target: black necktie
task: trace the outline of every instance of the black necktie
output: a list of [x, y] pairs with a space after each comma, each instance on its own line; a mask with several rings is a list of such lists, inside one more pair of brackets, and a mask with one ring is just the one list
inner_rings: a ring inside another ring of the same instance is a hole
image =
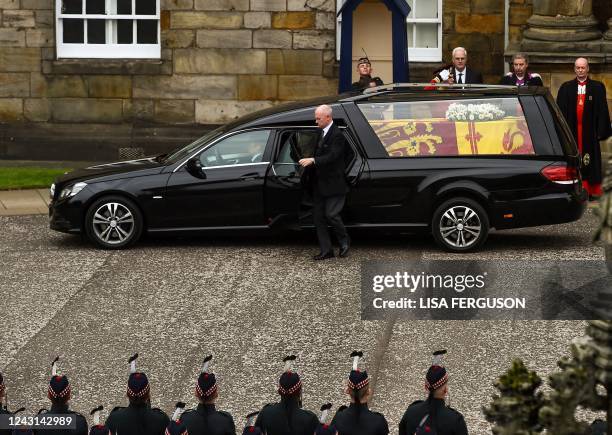
[[325, 131], [323, 130], [321, 130], [321, 133], [318, 142], [317, 147], [320, 147], [322, 145], [325, 135]]
[[463, 83], [462, 80], [462, 76], [464, 74], [460, 72], [459, 74], [459, 78], [458, 83]]

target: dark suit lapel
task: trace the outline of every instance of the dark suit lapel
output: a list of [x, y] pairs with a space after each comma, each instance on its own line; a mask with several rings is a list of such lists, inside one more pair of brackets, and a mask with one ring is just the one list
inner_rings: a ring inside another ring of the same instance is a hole
[[321, 145], [325, 144], [325, 145], [329, 144], [335, 127], [335, 124], [332, 124], [332, 125], [325, 136], [323, 138]]
[[320, 148], [323, 142], [324, 137], [324, 133], [322, 129], [321, 129], [318, 136], [316, 148]]
[[478, 84], [476, 80], [476, 75], [474, 71], [466, 67], [466, 84]]

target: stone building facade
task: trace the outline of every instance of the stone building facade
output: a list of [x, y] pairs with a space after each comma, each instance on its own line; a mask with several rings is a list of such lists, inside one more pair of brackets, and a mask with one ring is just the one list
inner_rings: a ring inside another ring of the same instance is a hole
[[335, 93], [337, 85], [335, 74], [335, 3], [329, 0], [162, 0], [160, 16], [161, 40], [161, 60], [81, 59], [56, 59], [54, 0], [0, 0], [0, 158], [24, 158], [31, 154], [43, 158], [116, 158], [118, 148], [145, 148], [145, 152], [161, 151], [197, 136], [207, 125], [222, 123], [249, 112], [272, 106], [276, 103]]
[[609, 108], [612, 114], [612, 2], [605, 0], [510, 0], [509, 43], [506, 47], [505, 60], [510, 61], [513, 54], [519, 51], [529, 54], [531, 68], [541, 74], [545, 86], [549, 87], [554, 97], [562, 83], [575, 77], [573, 71], [573, 62], [578, 55], [589, 59], [591, 78], [601, 81], [606, 85]]
[[[0, 158], [25, 158], [97, 160], [164, 151], [196, 137], [211, 126], [228, 121], [246, 113], [288, 101], [336, 93], [338, 84], [336, 13], [339, 4], [334, 0], [158, 0], [160, 59], [110, 59], [102, 58], [58, 59], [56, 39], [58, 13], [63, 13], [66, 0], [0, 0]], [[460, 45], [469, 49], [469, 64], [481, 71], [487, 83], [497, 83], [513, 50], [519, 49], [536, 0], [442, 0], [441, 41], [444, 61], [449, 62], [451, 48]], [[538, 60], [534, 67], [543, 74], [546, 84], [556, 88], [572, 71], [569, 57], [561, 63]], [[594, 68], [596, 77], [605, 81], [612, 97], [611, 51], [607, 45]], [[427, 81], [442, 62], [411, 62], [411, 81]], [[606, 21], [612, 14], [608, 0], [594, 0], [593, 8], [598, 20], [601, 34], [608, 31]]]
[[492, 84], [497, 83], [504, 71], [504, 63], [505, 7], [504, 0], [444, 0], [443, 5], [443, 14], [442, 45], [443, 63], [433, 63], [411, 62], [411, 81], [424, 82], [431, 80], [433, 70], [443, 64], [449, 64], [451, 60], [451, 52], [454, 47], [461, 46], [468, 50], [468, 62], [471, 67], [481, 72], [485, 81]]

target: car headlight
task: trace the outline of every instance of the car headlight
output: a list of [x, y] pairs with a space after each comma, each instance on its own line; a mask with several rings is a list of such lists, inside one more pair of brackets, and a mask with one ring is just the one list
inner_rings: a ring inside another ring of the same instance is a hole
[[53, 184], [50, 186], [50, 190], [49, 192], [51, 201], [54, 197], [55, 193], [55, 183], [51, 183]]
[[81, 182], [80, 182], [73, 185], [67, 187], [62, 190], [59, 199], [63, 199], [71, 197], [73, 197], [76, 195], [87, 186], [87, 183]]

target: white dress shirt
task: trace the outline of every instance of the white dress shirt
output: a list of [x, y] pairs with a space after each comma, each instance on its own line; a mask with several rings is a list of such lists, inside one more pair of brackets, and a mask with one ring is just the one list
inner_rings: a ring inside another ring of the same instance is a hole
[[323, 133], [322, 138], [324, 138], [331, 127], [333, 123], [333, 121], [332, 121], [324, 128], [323, 129]]
[[[465, 68], [461, 71], [455, 69], [455, 77], [456, 83], [458, 83], [465, 84], [466, 76], [466, 68]], [[461, 77], [458, 75], [461, 74]]]
[[[333, 123], [333, 119], [327, 126], [323, 128], [323, 132], [321, 138], [321, 140], [323, 140], [327, 134]], [[313, 163], [317, 163], [316, 162], [313, 156]]]

